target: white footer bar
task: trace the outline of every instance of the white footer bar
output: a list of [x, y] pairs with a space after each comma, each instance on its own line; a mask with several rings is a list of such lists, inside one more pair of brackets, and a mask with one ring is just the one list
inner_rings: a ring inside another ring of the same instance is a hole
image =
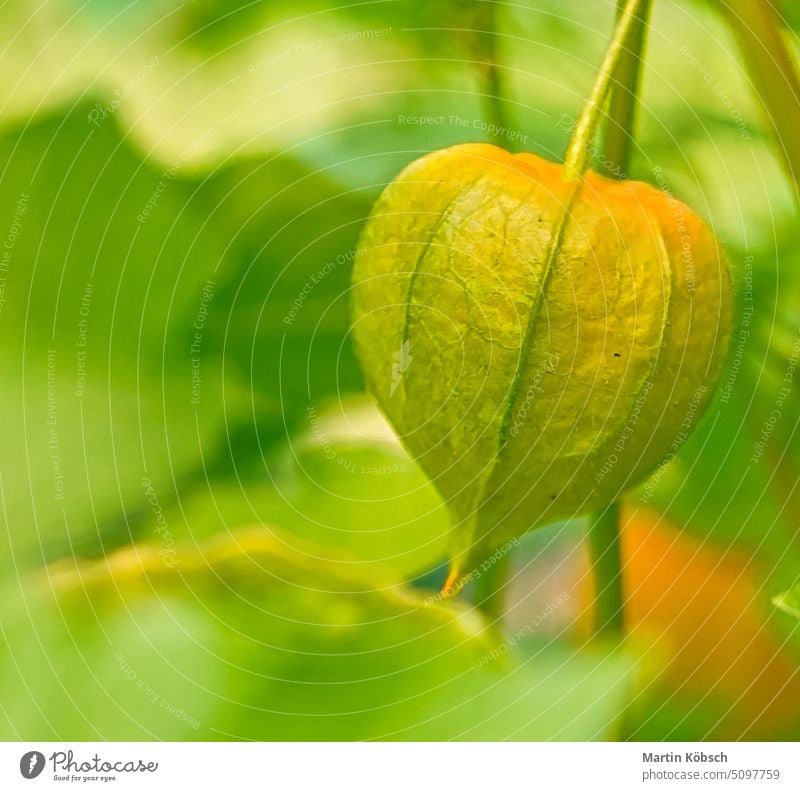
[[248, 791], [252, 789], [295, 789], [302, 791], [499, 791], [503, 789], [582, 789], [623, 791], [627, 789], [800, 789], [800, 746], [789, 743], [347, 743], [0, 743], [0, 789], [100, 786], [131, 789], [223, 788], [227, 791]]

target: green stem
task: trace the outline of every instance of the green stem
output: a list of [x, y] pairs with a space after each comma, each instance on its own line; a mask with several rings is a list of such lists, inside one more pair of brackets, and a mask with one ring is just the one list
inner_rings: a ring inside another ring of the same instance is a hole
[[481, 82], [481, 89], [486, 115], [492, 129], [492, 136], [495, 142], [499, 143], [507, 126], [502, 100], [501, 82], [498, 66], [496, 47], [497, 39], [496, 12], [497, 0], [479, 0], [474, 9], [474, 25], [477, 37], [476, 54]]
[[794, 56], [784, 36], [784, 25], [775, 3], [768, 0], [718, 0], [718, 4], [737, 38], [752, 87], [763, 107], [787, 172], [792, 181], [796, 197], [800, 200], [800, 82], [800, 76]]
[[511, 551], [508, 551], [497, 557], [490, 567], [476, 579], [475, 599], [476, 603], [490, 620], [499, 624], [505, 612], [505, 602], [509, 580]]
[[618, 18], [613, 37], [607, 49], [597, 77], [589, 97], [580, 115], [567, 148], [564, 161], [565, 175], [567, 179], [579, 179], [587, 166], [590, 146], [593, 138], [620, 61], [625, 50], [631, 31], [635, 26], [637, 18], [641, 16], [642, 9], [649, 0], [627, 0]]
[[[615, 174], [622, 176], [628, 169], [642, 58], [650, 0], [620, 0], [615, 31], [589, 99], [576, 126], [565, 157], [568, 178], [579, 178], [587, 164], [589, 147], [601, 116], [604, 103], [610, 92], [605, 144], [605, 158]], [[596, 590], [595, 634], [620, 636], [624, 630], [624, 602], [622, 584], [619, 521], [620, 511], [618, 502], [590, 517], [588, 541]]]
[[[504, 133], [507, 127], [502, 98], [502, 93], [496, 47], [497, 41], [496, 0], [479, 0], [474, 7], [474, 26], [478, 37], [476, 58], [479, 62], [479, 72], [481, 80], [481, 89], [487, 119], [492, 129], [493, 142], [499, 145], [503, 141]], [[506, 552], [498, 558], [476, 581], [475, 601], [489, 620], [499, 625], [504, 615], [506, 593], [510, 563], [509, 558], [510, 553]]]
[[[606, 161], [612, 163], [613, 174], [623, 178], [629, 169], [631, 145], [633, 138], [637, 106], [637, 99], [641, 78], [641, 70], [647, 30], [647, 20], [652, 0], [644, 0], [636, 14], [616, 70], [609, 100], [608, 121], [605, 134], [604, 149]], [[624, 0], [620, 0], [618, 7], [618, 20], [621, 16], [625, 6]]]
[[[615, 30], [589, 97], [581, 113], [566, 151], [564, 166], [566, 179], [576, 182], [567, 197], [561, 221], [554, 234], [554, 241], [550, 248], [550, 260], [545, 271], [549, 271], [569, 214], [569, 207], [577, 192], [581, 177], [588, 163], [589, 149], [613, 81], [620, 86], [621, 78], [617, 72], [624, 53], [629, 52], [637, 25], [644, 26], [649, 0], [626, 0], [618, 15]], [[610, 506], [593, 520], [590, 530], [590, 541], [598, 591], [598, 632], [621, 631], [623, 622], [618, 521], [619, 507], [615, 504]], [[478, 580], [476, 586], [476, 601], [491, 619], [497, 621], [503, 616], [504, 596], [508, 584], [509, 560], [507, 552], [495, 562]], [[482, 7], [486, 13], [493, 13], [494, 0]], [[485, 27], [494, 39], [493, 25], [484, 20]], [[627, 93], [635, 95], [636, 85], [629, 85]], [[494, 88], [488, 93], [498, 99], [498, 91]], [[643, 43], [643, 34], [636, 39]], [[449, 580], [444, 589], [450, 590]], [[492, 56], [488, 61], [495, 62]], [[635, 71], [638, 76], [638, 64]]]
[[592, 568], [595, 584], [595, 634], [619, 636], [624, 631], [624, 602], [622, 586], [620, 533], [619, 528], [620, 507], [618, 503], [614, 503], [590, 518], [588, 540]]
[[[607, 118], [606, 136], [604, 143], [605, 160], [612, 173], [622, 179], [628, 171], [640, 80], [642, 57], [646, 38], [647, 22], [651, 0], [642, 0], [635, 9], [623, 0], [618, 3], [617, 26], [618, 32], [626, 12], [631, 14], [628, 30], [619, 37], [621, 44], [615, 69], [612, 65], [612, 79]], [[624, 600], [622, 586], [620, 537], [619, 528], [619, 504], [615, 503], [591, 518], [589, 529], [589, 544], [596, 590], [595, 634], [621, 635], [624, 630]]]

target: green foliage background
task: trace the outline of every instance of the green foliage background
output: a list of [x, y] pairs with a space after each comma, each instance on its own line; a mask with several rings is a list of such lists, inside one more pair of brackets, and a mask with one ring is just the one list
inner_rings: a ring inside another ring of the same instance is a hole
[[[441, 501], [365, 397], [348, 335], [348, 283], [359, 230], [377, 194], [401, 167], [424, 152], [459, 142], [489, 139], [473, 3], [137, 2], [8, 1], [0, 41], [0, 243], [4, 244], [0, 301], [0, 402], [2, 406], [0, 570], [0, 736], [5, 739], [501, 739], [704, 738], [736, 703], [714, 688], [688, 694], [652, 683], [659, 660], [634, 636], [623, 646], [588, 644], [574, 626], [585, 606], [572, 600], [570, 617], [519, 635], [486, 623], [471, 604], [437, 601], [448, 521]], [[797, 204], [730, 33], [717, 9], [703, 3], [655, 1], [631, 175], [667, 188], [706, 216], [728, 251], [739, 296], [729, 382], [682, 453], [629, 503], [665, 516], [722, 561], [732, 549], [747, 558], [763, 627], [798, 666], [797, 594], [784, 595], [800, 578], [800, 516], [797, 376], [785, 379], [799, 348]], [[559, 159], [605, 46], [614, 16], [613, 3], [538, 0], [499, 7], [497, 48], [508, 146]], [[582, 524], [549, 527], [525, 539], [515, 558], [520, 587], [555, 578], [579, 553]], [[800, 735], [800, 704], [791, 716], [760, 730], [734, 718], [724, 736], [792, 739]], [[523, 598], [515, 624], [530, 625], [542, 611]], [[763, 455], [753, 462], [754, 446], [778, 407]]]

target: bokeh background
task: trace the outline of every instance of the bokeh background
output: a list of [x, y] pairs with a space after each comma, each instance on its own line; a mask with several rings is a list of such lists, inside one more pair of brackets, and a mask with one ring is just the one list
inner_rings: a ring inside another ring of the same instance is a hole
[[[613, 1], [550, 0], [497, 3], [489, 37], [485, 2], [372, 0], [349, 4], [306, 1], [5, 0], [0, 38], [0, 499], [0, 737], [7, 740], [152, 739], [796, 739], [800, 734], [800, 600], [791, 590], [800, 577], [800, 372], [800, 263], [797, 200], [729, 26], [714, 2], [655, 0], [631, 173], [685, 200], [710, 222], [729, 255], [737, 294], [729, 367], [703, 424], [681, 452], [625, 501], [623, 539], [629, 637], [621, 646], [588, 639], [592, 593], [581, 520], [537, 530], [517, 546], [504, 624], [488, 624], [466, 595], [457, 604], [439, 601], [448, 524], [443, 504], [365, 394], [348, 334], [348, 286], [360, 228], [380, 190], [403, 166], [423, 153], [458, 142], [487, 140], [559, 160], [613, 28]], [[786, 43], [796, 54], [797, 10], [781, 5]], [[498, 103], [487, 103], [489, 56], [496, 61]]]

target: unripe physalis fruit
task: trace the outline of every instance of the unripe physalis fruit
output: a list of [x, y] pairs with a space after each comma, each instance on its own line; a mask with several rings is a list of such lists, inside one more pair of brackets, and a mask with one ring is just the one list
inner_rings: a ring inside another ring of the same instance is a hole
[[489, 144], [468, 144], [437, 151], [412, 163], [384, 190], [364, 230], [354, 271], [353, 334], [368, 386], [411, 454], [417, 459], [448, 504], [452, 517], [453, 569], [468, 571], [506, 542], [535, 527], [605, 507], [676, 451], [709, 401], [725, 357], [731, 307], [729, 268], [711, 231], [688, 206], [642, 182], [610, 180], [591, 173], [570, 180], [563, 167], [527, 153], [513, 154]]

